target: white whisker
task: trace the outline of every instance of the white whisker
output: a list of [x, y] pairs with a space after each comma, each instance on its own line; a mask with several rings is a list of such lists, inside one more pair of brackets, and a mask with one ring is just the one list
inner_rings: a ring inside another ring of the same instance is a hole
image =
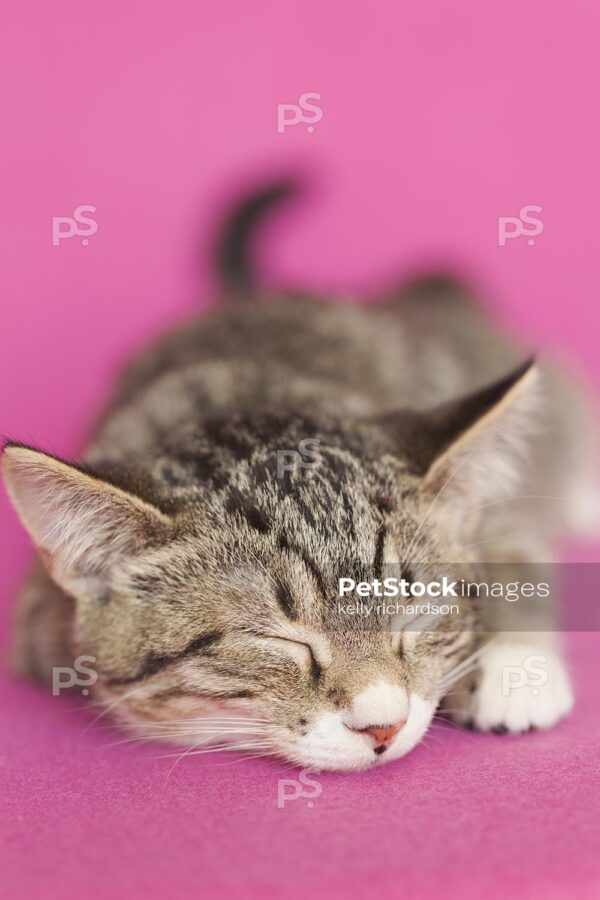
[[566, 497], [547, 495], [535, 495], [523, 494], [521, 495], [515, 495], [502, 498], [466, 510], [462, 510], [451, 516], [452, 519], [463, 518], [488, 507], [499, 505], [503, 503], [521, 500], [537, 500], [564, 501]]
[[465, 675], [468, 668], [470, 672], [477, 667], [478, 663], [476, 662], [483, 651], [485, 647], [480, 647], [468, 656], [452, 669], [440, 680], [439, 684], [441, 690], [452, 685], [459, 678]]

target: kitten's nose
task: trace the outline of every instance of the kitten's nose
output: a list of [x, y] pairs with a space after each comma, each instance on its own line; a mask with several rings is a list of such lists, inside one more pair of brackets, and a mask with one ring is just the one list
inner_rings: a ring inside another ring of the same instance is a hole
[[375, 753], [381, 753], [385, 751], [395, 736], [403, 726], [406, 720], [400, 720], [392, 724], [381, 726], [370, 726], [358, 729], [351, 729], [359, 733], [366, 734], [372, 739], [374, 747]]

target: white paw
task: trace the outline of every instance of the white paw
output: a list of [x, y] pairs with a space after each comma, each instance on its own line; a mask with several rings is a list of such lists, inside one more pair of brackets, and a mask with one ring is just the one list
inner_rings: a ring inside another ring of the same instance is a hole
[[533, 728], [544, 729], [553, 726], [573, 708], [573, 697], [569, 679], [564, 663], [556, 653], [508, 640], [494, 639], [484, 649], [480, 658], [480, 666], [475, 678], [454, 687], [442, 706], [455, 721], [485, 731], [507, 731], [513, 733], [523, 732]]

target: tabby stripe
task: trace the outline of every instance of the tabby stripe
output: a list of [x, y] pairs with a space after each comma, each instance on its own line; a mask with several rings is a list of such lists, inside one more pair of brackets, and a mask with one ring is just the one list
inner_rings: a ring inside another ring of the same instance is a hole
[[383, 580], [383, 564], [386, 535], [386, 530], [385, 525], [382, 524], [377, 531], [375, 554], [373, 566], [374, 570], [374, 576], [376, 579]]
[[152, 694], [152, 698], [163, 700], [179, 697], [209, 698], [212, 699], [248, 699], [257, 697], [256, 692], [248, 689], [211, 691], [203, 691], [174, 687], [174, 688]]
[[294, 621], [298, 619], [298, 609], [297, 611], [295, 600], [287, 586], [279, 581], [277, 585], [276, 596], [280, 607], [287, 618]]
[[328, 600], [328, 593], [323, 576], [319, 570], [316, 564], [306, 551], [299, 548], [290, 543], [286, 535], [283, 532], [278, 539], [278, 543], [281, 550], [292, 552], [299, 556], [315, 581], [323, 599]]
[[142, 670], [132, 676], [110, 679], [108, 683], [112, 685], [127, 685], [148, 678], [164, 668], [200, 652], [220, 640], [222, 636], [221, 632], [214, 631], [200, 635], [195, 638], [178, 653], [171, 655], [161, 655], [150, 653], [147, 658]]
[[326, 599], [328, 593], [325, 584], [323, 576], [312, 558], [304, 551], [297, 550], [296, 552], [299, 554], [306, 567], [312, 575], [323, 598]]

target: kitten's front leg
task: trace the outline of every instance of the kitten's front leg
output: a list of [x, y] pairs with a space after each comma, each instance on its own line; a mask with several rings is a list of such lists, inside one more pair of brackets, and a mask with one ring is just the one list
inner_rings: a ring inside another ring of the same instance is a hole
[[513, 733], [550, 728], [571, 711], [573, 702], [570, 680], [555, 637], [545, 633], [521, 633], [501, 632], [492, 636], [480, 652], [478, 668], [452, 687], [440, 706], [451, 719], [459, 724], [485, 731], [507, 731]]

